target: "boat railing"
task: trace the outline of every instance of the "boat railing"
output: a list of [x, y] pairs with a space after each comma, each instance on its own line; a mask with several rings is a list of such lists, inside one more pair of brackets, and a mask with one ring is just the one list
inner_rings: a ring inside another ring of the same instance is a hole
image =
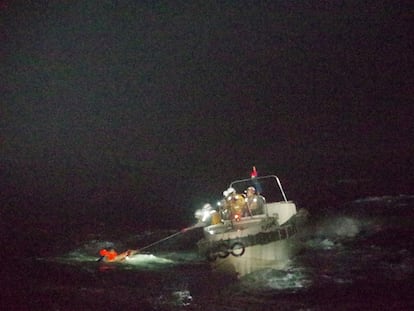
[[252, 178], [242, 179], [231, 182], [229, 187], [234, 188], [239, 188], [236, 186], [241, 185], [251, 185], [255, 186], [256, 190], [259, 186], [260, 188], [261, 181], [263, 181], [274, 180], [276, 184], [274, 185], [279, 191], [282, 196], [284, 201], [288, 202], [287, 196], [286, 195], [279, 178], [275, 175], [268, 175], [264, 176], [260, 176]]

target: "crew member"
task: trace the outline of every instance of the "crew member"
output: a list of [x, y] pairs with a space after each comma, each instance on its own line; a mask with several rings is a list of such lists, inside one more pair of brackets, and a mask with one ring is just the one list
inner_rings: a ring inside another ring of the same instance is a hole
[[264, 203], [264, 199], [261, 195], [257, 195], [255, 187], [251, 186], [247, 188], [246, 193], [246, 200], [245, 198], [246, 204], [246, 210], [250, 215], [250, 216], [254, 215], [261, 214], [265, 211], [263, 211]]
[[[223, 192], [224, 197], [223, 204], [224, 215], [229, 215], [229, 219], [233, 219], [238, 220], [243, 216], [243, 209], [245, 205], [244, 199], [245, 201], [245, 199], [243, 194], [238, 194], [234, 188], [230, 188]], [[227, 217], [223, 215], [222, 217], [223, 219], [227, 219]]]

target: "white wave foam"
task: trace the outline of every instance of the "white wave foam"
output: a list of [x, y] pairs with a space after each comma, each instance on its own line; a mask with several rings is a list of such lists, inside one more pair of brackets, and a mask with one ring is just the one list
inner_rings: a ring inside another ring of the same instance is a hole
[[174, 263], [174, 261], [169, 259], [155, 256], [152, 254], [138, 254], [131, 256], [127, 257], [124, 263], [131, 265], [144, 265], [149, 263], [154, 264], [170, 264]]
[[379, 196], [371, 196], [355, 200], [351, 203], [359, 204], [374, 203], [378, 203], [386, 205], [393, 204], [397, 202], [404, 201], [409, 201], [407, 202], [414, 200], [414, 195], [399, 194], [401, 195], [393, 196], [389, 195]]
[[330, 218], [323, 221], [317, 228], [315, 234], [320, 237], [325, 237], [335, 239], [339, 237], [350, 238], [354, 237], [360, 233], [361, 229], [361, 224], [359, 220], [354, 219], [350, 217], [336, 217], [334, 218]]
[[290, 290], [294, 290], [308, 287], [311, 282], [309, 278], [306, 274], [304, 269], [290, 260], [288, 266], [284, 269], [275, 269], [269, 268], [253, 272], [243, 277], [241, 280], [244, 286], [248, 288], [257, 289], [269, 289]]

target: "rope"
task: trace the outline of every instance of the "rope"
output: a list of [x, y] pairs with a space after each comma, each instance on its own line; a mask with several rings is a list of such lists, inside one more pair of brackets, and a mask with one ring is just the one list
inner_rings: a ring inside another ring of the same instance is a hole
[[200, 226], [196, 225], [194, 225], [194, 226], [183, 229], [182, 230], [171, 235], [154, 242], [139, 249], [138, 248], [138, 252], [139, 252], [146, 249], [158, 244], [165, 241], [170, 239], [180, 234], [184, 233], [188, 231], [196, 228]]
[[152, 243], [137, 250], [140, 251], [141, 251], [148, 248], [158, 244], [162, 242], [172, 238], [182, 233], [182, 231], [178, 231], [180, 232], [177, 232], [173, 234], [162, 239]]

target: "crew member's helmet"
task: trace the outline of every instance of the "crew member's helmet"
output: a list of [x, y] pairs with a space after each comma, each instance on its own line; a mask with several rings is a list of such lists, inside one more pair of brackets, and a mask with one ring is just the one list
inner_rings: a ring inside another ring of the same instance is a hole
[[233, 188], [231, 187], [229, 188], [223, 192], [223, 196], [226, 197], [227, 197], [236, 192], [237, 191]]

